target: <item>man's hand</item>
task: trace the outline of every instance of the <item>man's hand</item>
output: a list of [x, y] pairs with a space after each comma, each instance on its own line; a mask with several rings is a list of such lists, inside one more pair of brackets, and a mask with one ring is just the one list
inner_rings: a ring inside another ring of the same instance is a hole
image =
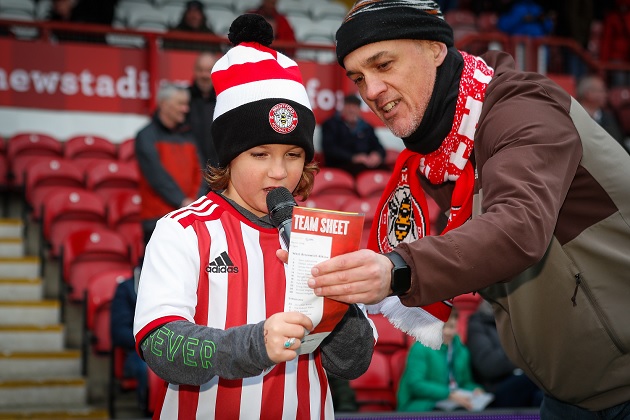
[[357, 303], [372, 304], [380, 302], [391, 293], [391, 272], [393, 265], [387, 257], [366, 249], [357, 251], [334, 257], [314, 266], [311, 271], [312, 277], [308, 280], [308, 284], [318, 296], [323, 296], [347, 303]]

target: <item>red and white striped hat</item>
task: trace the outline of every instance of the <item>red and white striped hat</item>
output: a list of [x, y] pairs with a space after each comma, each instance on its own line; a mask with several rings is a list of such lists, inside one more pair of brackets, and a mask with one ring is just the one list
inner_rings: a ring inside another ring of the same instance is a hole
[[313, 136], [315, 125], [315, 119], [306, 90], [302, 82], [301, 74], [296, 62], [288, 57], [269, 47], [273, 39], [273, 29], [262, 16], [254, 14], [240, 15], [232, 24], [228, 37], [234, 46], [213, 66], [212, 79], [217, 98], [212, 127], [212, 134], [221, 167], [225, 167], [239, 154], [253, 147], [264, 144], [291, 144], [301, 146], [306, 151], [306, 162], [310, 162], [314, 156]]

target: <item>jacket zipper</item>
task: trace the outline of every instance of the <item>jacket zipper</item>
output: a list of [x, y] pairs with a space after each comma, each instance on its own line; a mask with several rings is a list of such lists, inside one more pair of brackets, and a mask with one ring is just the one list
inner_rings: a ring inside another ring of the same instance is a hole
[[587, 298], [596, 312], [598, 318], [604, 327], [608, 335], [611, 339], [616, 347], [623, 353], [628, 353], [628, 349], [625, 348], [622, 343], [617, 336], [611, 329], [607, 322], [605, 322], [605, 318], [601, 312], [600, 307], [596, 304], [591, 292], [586, 283], [582, 283], [582, 278], [581, 273], [577, 273], [574, 277], [576, 283], [573, 295], [571, 299], [574, 307], [578, 305], [576, 299], [578, 290], [581, 286]]

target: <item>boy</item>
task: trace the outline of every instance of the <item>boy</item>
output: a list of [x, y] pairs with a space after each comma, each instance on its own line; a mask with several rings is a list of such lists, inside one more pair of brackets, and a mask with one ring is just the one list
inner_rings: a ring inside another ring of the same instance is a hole
[[267, 47], [273, 39], [271, 27], [259, 15], [243, 15], [232, 23], [229, 38], [235, 46], [214, 65], [212, 76], [217, 98], [212, 130], [219, 161], [219, 167], [210, 167], [206, 178], [213, 191], [186, 207], [168, 214], [159, 221], [147, 249], [142, 272], [134, 329], [138, 349], [153, 371], [169, 383], [165, 396], [159, 404], [154, 418], [227, 418], [335, 418], [326, 372], [348, 379], [356, 378], [368, 369], [374, 342], [373, 331], [364, 313], [355, 305], [351, 305], [334, 330], [313, 353], [298, 355], [300, 339], [314, 327], [309, 318], [299, 312], [284, 312], [285, 266], [275, 255], [282, 243], [267, 214], [266, 194], [274, 188], [284, 187], [305, 199], [309, 194], [317, 168], [312, 162], [315, 121], [296, 62]]

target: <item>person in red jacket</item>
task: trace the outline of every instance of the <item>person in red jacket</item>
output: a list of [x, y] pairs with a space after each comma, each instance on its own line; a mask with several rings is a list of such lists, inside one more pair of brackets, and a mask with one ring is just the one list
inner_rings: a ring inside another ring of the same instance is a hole
[[[630, 64], [630, 0], [616, 0], [615, 7], [604, 16], [603, 25], [603, 30], [600, 42], [600, 61], [605, 64], [614, 63], [623, 63]], [[630, 84], [630, 73], [622, 71], [614, 71], [612, 74], [611, 86], [618, 86]]]
[[[257, 8], [247, 11], [247, 13], [253, 13], [262, 15], [269, 22], [273, 29], [274, 33], [274, 41], [282, 41], [295, 42], [296, 38], [292, 27], [287, 18], [276, 9], [277, 0], [263, 0]], [[294, 56], [295, 52], [295, 48], [285, 48], [281, 49], [277, 49], [289, 56]]]

